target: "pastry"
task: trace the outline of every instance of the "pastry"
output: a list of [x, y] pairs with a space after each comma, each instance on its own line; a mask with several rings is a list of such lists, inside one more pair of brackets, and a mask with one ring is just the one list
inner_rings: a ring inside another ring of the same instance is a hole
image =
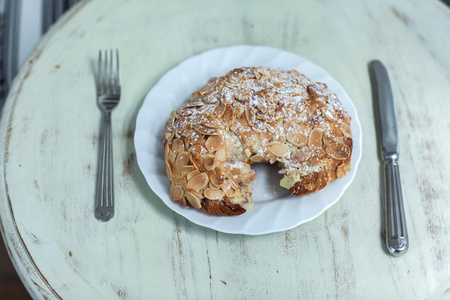
[[170, 191], [171, 198], [187, 207], [193, 207], [215, 215], [240, 215], [252, 206], [252, 190], [247, 186], [255, 180], [256, 172], [249, 166], [254, 163], [277, 163], [281, 168], [279, 173], [285, 175], [279, 184], [297, 196], [307, 194], [323, 189], [326, 185], [350, 171], [352, 147], [351, 119], [334, 93], [328, 90], [325, 84], [312, 81], [297, 71], [274, 70], [263, 67], [236, 68], [223, 76], [211, 78], [204, 87], [193, 93], [189, 100], [177, 110], [172, 112], [170, 119], [166, 122], [164, 146], [166, 171], [171, 184]]

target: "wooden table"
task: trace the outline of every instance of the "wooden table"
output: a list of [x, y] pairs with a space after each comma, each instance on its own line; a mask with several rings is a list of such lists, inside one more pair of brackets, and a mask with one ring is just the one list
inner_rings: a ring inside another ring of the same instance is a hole
[[[35, 298], [96, 299], [243, 299], [329, 299], [450, 299], [449, 149], [450, 145], [450, 11], [438, 1], [256, 1], [117, 1], [83, 1], [62, 18], [43, 39], [16, 78], [1, 117], [1, 162], [0, 205], [1, 229], [12, 260], [29, 293]], [[213, 48], [237, 44], [266, 45], [298, 54], [321, 66], [342, 84], [357, 108], [363, 129], [363, 157], [355, 180], [338, 203], [316, 219], [289, 231], [259, 236], [228, 235], [198, 226], [171, 211], [150, 190], [137, 166], [133, 138], [136, 115], [148, 91], [164, 73], [188, 57]], [[378, 152], [368, 62], [376, 58], [382, 60], [389, 70], [397, 103], [401, 153], [400, 163], [410, 240], [410, 251], [400, 258], [388, 255], [384, 246], [384, 213], [381, 160]], [[93, 214], [101, 113], [95, 103], [94, 73], [98, 49], [120, 48], [123, 76], [123, 100], [113, 114], [115, 178], [117, 212], [108, 224], [97, 221]]]

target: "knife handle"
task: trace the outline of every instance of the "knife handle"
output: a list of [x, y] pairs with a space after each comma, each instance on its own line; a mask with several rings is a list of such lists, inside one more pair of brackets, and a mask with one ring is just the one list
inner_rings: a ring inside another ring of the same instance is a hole
[[403, 202], [399, 168], [397, 161], [397, 155], [393, 155], [385, 157], [385, 174], [386, 208], [386, 243], [389, 253], [395, 256], [399, 256], [407, 252], [409, 245]]

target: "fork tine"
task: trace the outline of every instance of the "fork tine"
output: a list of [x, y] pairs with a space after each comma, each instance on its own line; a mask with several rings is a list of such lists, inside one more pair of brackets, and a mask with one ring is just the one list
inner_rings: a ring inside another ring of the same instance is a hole
[[119, 56], [119, 52], [117, 48], [116, 50], [116, 62], [117, 66], [116, 83], [117, 93], [120, 94], [121, 92], [121, 75], [120, 71]]
[[110, 52], [109, 69], [109, 79], [110, 87], [109, 85], [110, 91], [110, 93], [115, 93], [114, 83], [114, 79], [113, 62], [113, 52], [111, 48], [109, 52]]
[[102, 59], [102, 52], [103, 51], [99, 50], [98, 62], [98, 66], [97, 83], [97, 93], [100, 94], [103, 92], [102, 87], [102, 71], [101, 67]]
[[108, 54], [106, 49], [104, 52], [105, 56], [104, 65], [103, 85], [104, 89], [103, 91], [105, 94], [109, 94], [110, 93], [109, 89], [109, 85], [108, 68]]

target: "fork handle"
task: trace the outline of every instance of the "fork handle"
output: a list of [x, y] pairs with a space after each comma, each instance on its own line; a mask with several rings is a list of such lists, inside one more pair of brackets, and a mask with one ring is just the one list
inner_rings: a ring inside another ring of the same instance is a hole
[[100, 162], [98, 170], [97, 187], [97, 191], [95, 213], [96, 218], [101, 221], [109, 221], [114, 215], [114, 193], [113, 170], [112, 144], [111, 121], [111, 112], [105, 112], [103, 116], [103, 121], [101, 141], [100, 152]]
[[396, 157], [385, 158], [385, 179], [386, 201], [386, 243], [389, 253], [395, 256], [401, 255], [407, 252], [409, 245], [407, 229], [403, 203], [403, 201], [399, 168]]

